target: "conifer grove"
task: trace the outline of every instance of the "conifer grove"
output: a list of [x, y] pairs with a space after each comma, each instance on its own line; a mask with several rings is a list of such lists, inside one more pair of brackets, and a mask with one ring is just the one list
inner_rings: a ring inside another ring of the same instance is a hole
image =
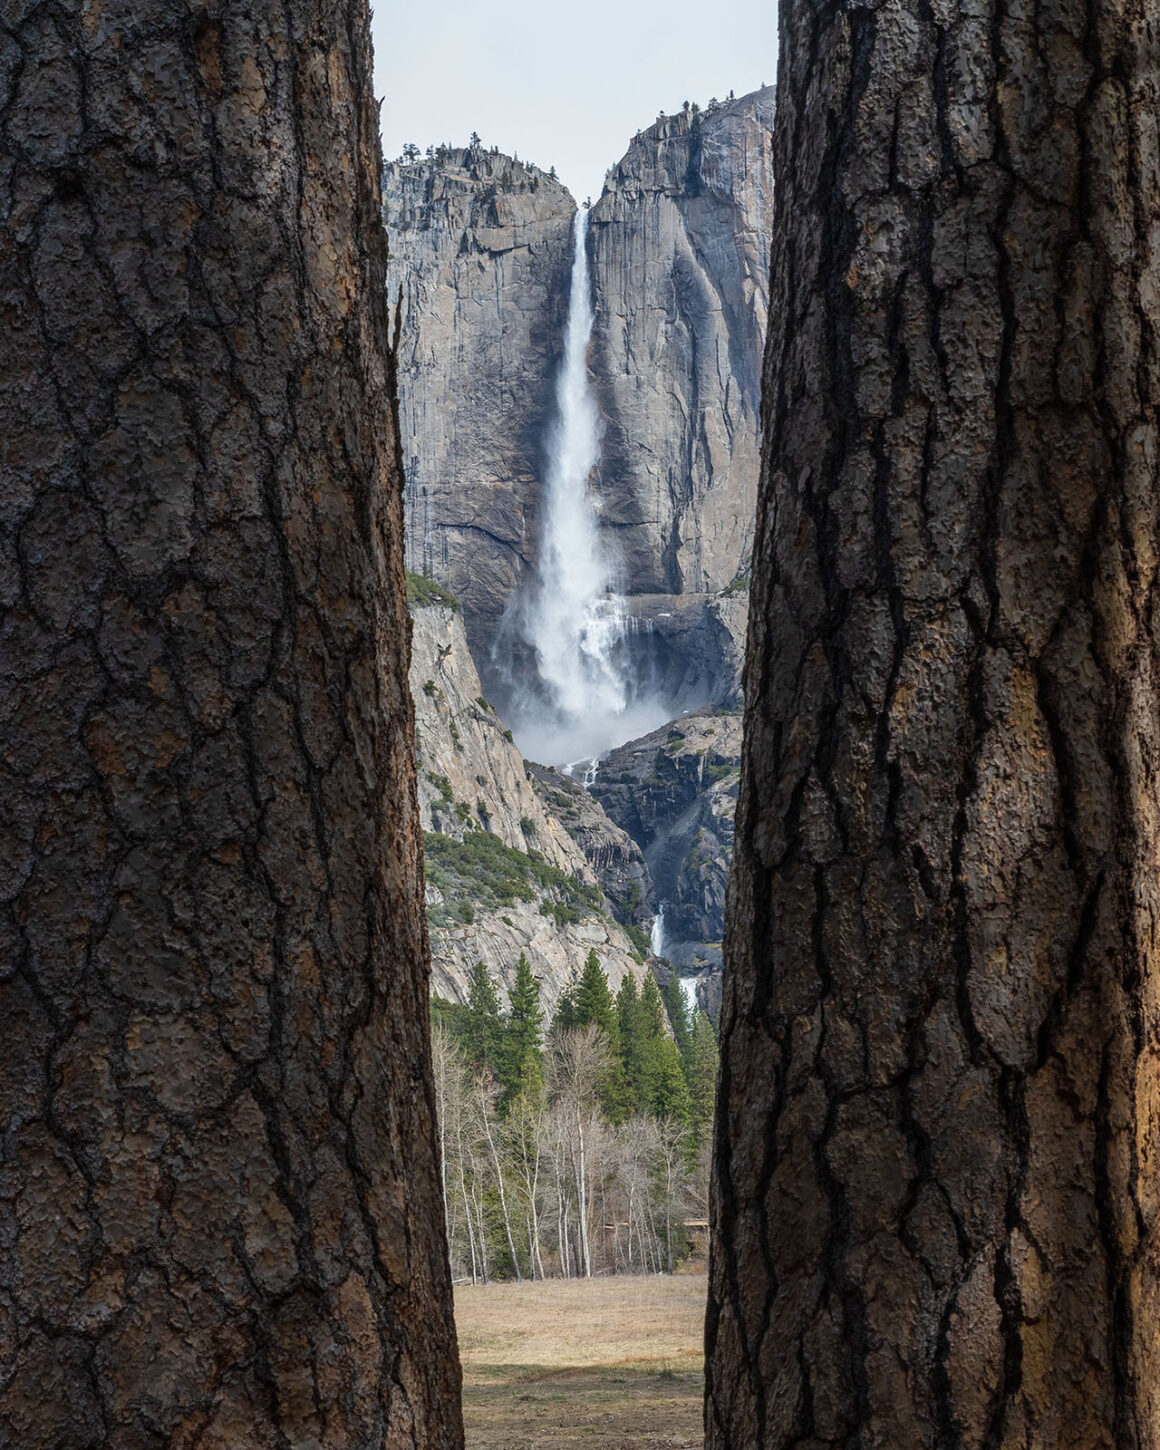
[[642, 986], [627, 976], [615, 996], [594, 950], [547, 1022], [530, 964], [522, 955], [505, 1006], [487, 964], [476, 964], [464, 1005], [434, 999], [432, 1009], [441, 1170], [454, 1277], [471, 1282], [631, 1272], [671, 1272], [705, 1247], [707, 1188], [717, 1057], [716, 1033], [704, 1011], [688, 1007], [675, 972], [663, 993], [650, 972]]

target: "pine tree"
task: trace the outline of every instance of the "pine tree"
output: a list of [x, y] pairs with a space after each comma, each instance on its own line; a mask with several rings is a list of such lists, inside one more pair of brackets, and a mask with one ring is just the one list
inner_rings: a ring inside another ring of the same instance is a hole
[[605, 1035], [606, 1039], [612, 1040], [615, 1019], [613, 1000], [606, 975], [594, 949], [589, 952], [575, 995], [575, 1017], [574, 1026], [596, 1025]]
[[576, 1026], [594, 1025], [599, 1029], [608, 1049], [607, 1064], [596, 1086], [603, 1116], [612, 1124], [623, 1122], [633, 1111], [634, 1096], [629, 1089], [623, 1058], [619, 1018], [607, 979], [593, 948], [589, 953], [575, 995]]
[[549, 1036], [555, 1036], [559, 1033], [577, 1026], [576, 999], [579, 983], [575, 968], [573, 968], [572, 978], [569, 986], [558, 999], [549, 1028]]
[[645, 1035], [651, 1040], [664, 1034], [665, 1011], [663, 1001], [657, 981], [651, 972], [647, 975], [641, 991], [640, 1000], [641, 1018]]
[[707, 1349], [706, 1450], [846, 1445], [1154, 1450], [1160, 1443], [1158, 1016], [1160, 385], [1155, 121], [1160, 82], [1155, 3], [1122, 0], [1072, 6], [936, 5], [910, 0], [871, 9], [789, 0], [782, 4], [763, 464], [750, 593], [745, 737], [727, 922]]
[[471, 971], [466, 1009], [462, 1017], [461, 1040], [467, 1059], [476, 1070], [489, 1072], [498, 1078], [500, 1065], [500, 1051], [503, 1027], [498, 994], [486, 964], [481, 961]]
[[7, 1447], [376, 1446], [455, 1450], [463, 1444], [429, 1046], [428, 980], [403, 567], [403, 480], [393, 413], [378, 128], [366, 0], [233, 0], [233, 4], [4, 5], [0, 21], [0, 661], [0, 1122], [4, 1124], [0, 1275], [0, 1444]]
[[[665, 1007], [656, 979], [649, 973], [638, 996], [634, 985], [630, 991], [622, 987], [618, 1000], [621, 1057], [623, 1062], [629, 1101], [633, 1109], [655, 1115], [673, 1112], [680, 1114], [683, 1122], [688, 1120], [688, 1090], [681, 1067], [681, 1057], [676, 1045], [665, 1033]], [[682, 1081], [679, 1087], [673, 1078], [673, 1068]]]
[[637, 1087], [640, 1080], [640, 1047], [642, 1040], [640, 999], [635, 978], [626, 974], [616, 997], [618, 1037], [618, 1054], [624, 1077], [624, 1110], [627, 1117], [637, 1109], [639, 1101]]
[[655, 1117], [672, 1119], [684, 1126], [689, 1125], [691, 1117], [690, 1093], [678, 1046], [672, 1039], [662, 1034], [651, 1040], [645, 1053], [645, 1081], [646, 1107]]
[[691, 1041], [691, 1029], [685, 996], [678, 973], [672, 969], [664, 994], [664, 1001], [669, 1022], [683, 1063], [686, 1059]]
[[690, 1096], [690, 1122], [698, 1142], [703, 1143], [711, 1140], [718, 1060], [718, 1049], [715, 1033], [707, 1015], [699, 1009], [693, 1013], [693, 1020], [689, 1036], [689, 1047], [685, 1060], [686, 1075]]
[[513, 1100], [522, 1092], [534, 1096], [542, 1085], [540, 1062], [540, 1047], [543, 1012], [540, 1006], [540, 983], [533, 975], [525, 954], [521, 953], [517, 966], [516, 977], [510, 992], [510, 1010], [503, 1023], [498, 1074], [503, 1089], [500, 1101], [500, 1110], [506, 1112]]

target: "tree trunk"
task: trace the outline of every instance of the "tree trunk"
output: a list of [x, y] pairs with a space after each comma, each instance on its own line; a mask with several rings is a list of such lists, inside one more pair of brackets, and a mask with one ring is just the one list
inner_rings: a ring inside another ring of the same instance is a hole
[[402, 564], [401, 478], [390, 406], [377, 129], [365, 0], [60, 6], [25, 0], [0, 19], [0, 1013], [5, 1028], [0, 1067], [0, 1443], [34, 1447], [459, 1446], [457, 1359], [437, 1166]]
[[578, 1154], [576, 1176], [580, 1262], [582, 1263], [584, 1277], [591, 1277], [591, 1265], [588, 1230], [587, 1184], [584, 1133], [582, 1115], [579, 1101], [577, 1101], [576, 1115]]
[[706, 1423], [709, 1447], [928, 1446], [1152, 1450], [1160, 1444], [1160, 1343], [1156, 1273], [1160, 1092], [1157, 980], [1160, 832], [1157, 678], [1158, 106], [1156, 20], [1142, 0], [1031, 6], [904, 0], [857, 8], [825, 0], [785, 0], [775, 170], [778, 179], [765, 405], [766, 444], [753, 574], [744, 761], [728, 922], [714, 1197]]
[[484, 1080], [479, 1077], [476, 1084], [487, 1143], [492, 1157], [506, 1238], [517, 1282], [522, 1282], [522, 1275], [518, 1261], [506, 1198], [502, 1164], [490, 1127], [490, 1116]]
[[468, 1194], [462, 1155], [460, 1161], [460, 1183], [467, 1225], [471, 1262], [471, 1275], [473, 1287], [478, 1283], [479, 1273], [477, 1264], [476, 1239], [472, 1207]]

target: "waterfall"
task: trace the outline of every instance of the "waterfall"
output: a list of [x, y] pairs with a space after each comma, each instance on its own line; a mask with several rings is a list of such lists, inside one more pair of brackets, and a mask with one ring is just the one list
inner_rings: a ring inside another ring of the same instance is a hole
[[653, 955], [659, 957], [663, 956], [665, 947], [664, 917], [664, 907], [661, 903], [654, 919], [650, 933], [650, 950]]
[[695, 1021], [696, 1015], [701, 1009], [697, 997], [697, 977], [681, 977], [679, 980], [690, 1022]]
[[520, 681], [513, 689], [514, 728], [525, 755], [547, 763], [581, 765], [620, 743], [651, 730], [668, 718], [659, 702], [634, 700], [627, 676], [624, 644], [629, 625], [624, 599], [614, 591], [613, 566], [604, 550], [597, 521], [600, 505], [589, 489], [600, 455], [601, 420], [588, 375], [587, 358], [594, 318], [587, 246], [588, 211], [580, 207], [574, 223], [574, 253], [563, 361], [556, 387], [557, 416], [548, 441], [549, 465], [544, 493], [539, 557], [534, 588], [519, 601], [516, 627], [534, 658], [536, 679]]

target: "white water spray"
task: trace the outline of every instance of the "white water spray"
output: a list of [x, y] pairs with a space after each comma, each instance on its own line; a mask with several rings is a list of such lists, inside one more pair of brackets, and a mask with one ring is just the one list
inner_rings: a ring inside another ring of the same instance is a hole
[[650, 932], [650, 950], [653, 955], [659, 957], [664, 956], [665, 944], [664, 917], [664, 906], [661, 904], [655, 917]]
[[550, 441], [550, 465], [546, 484], [537, 587], [523, 603], [521, 633], [534, 652], [538, 683], [517, 693], [516, 730], [526, 755], [548, 763], [595, 761], [610, 747], [652, 730], [669, 714], [658, 702], [632, 702], [624, 671], [624, 642], [629, 621], [624, 601], [614, 590], [610, 563], [603, 550], [597, 523], [598, 504], [588, 486], [599, 459], [601, 424], [588, 376], [587, 354], [594, 322], [587, 250], [588, 212], [580, 207], [574, 224], [574, 251], [564, 357], [556, 391], [558, 415]]
[[701, 1010], [697, 997], [697, 977], [680, 977], [679, 980], [681, 989], [684, 996], [687, 1013], [691, 1022], [695, 1020], [697, 1012]]

